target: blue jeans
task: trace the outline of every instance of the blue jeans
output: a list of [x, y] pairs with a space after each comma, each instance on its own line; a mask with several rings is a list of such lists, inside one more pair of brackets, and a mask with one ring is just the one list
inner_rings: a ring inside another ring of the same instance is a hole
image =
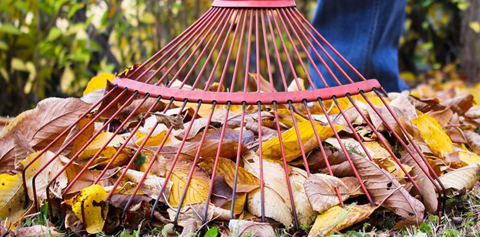
[[[399, 76], [398, 61], [398, 51], [399, 39], [402, 33], [405, 14], [406, 0], [318, 0], [316, 11], [312, 23], [316, 30], [367, 79], [377, 79], [387, 91], [398, 91], [410, 89]], [[338, 85], [312, 50], [311, 56], [330, 87]], [[360, 81], [359, 77], [330, 50], [327, 51], [354, 81]], [[348, 84], [349, 82], [324, 54], [320, 53], [342, 84]], [[310, 73], [317, 89], [325, 86], [314, 68], [310, 64]], [[321, 52], [314, 42], [317, 52]]]

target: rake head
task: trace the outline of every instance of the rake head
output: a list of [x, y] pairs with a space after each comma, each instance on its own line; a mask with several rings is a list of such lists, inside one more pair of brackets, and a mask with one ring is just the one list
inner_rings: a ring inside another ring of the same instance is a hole
[[[395, 169], [402, 177], [395, 177], [422, 200], [423, 194], [418, 181], [432, 183], [440, 199], [444, 200], [444, 189], [435, 172], [410, 134], [396, 110], [390, 106], [381, 85], [374, 79], [366, 79], [323, 38], [297, 9], [293, 0], [272, 0], [256, 1], [215, 0], [211, 8], [198, 20], [144, 63], [133, 67], [118, 75], [92, 107], [25, 165], [24, 173], [66, 135], [62, 145], [34, 175], [32, 181], [35, 204], [39, 209], [37, 177], [60, 156], [67, 157], [64, 167], [46, 185], [46, 200], [57, 198], [67, 200], [84, 187], [94, 184], [110, 186], [102, 200], [109, 204], [117, 195], [126, 195], [123, 206], [126, 212], [142, 197], [151, 197], [151, 218], [160, 207], [170, 210], [173, 222], [177, 224], [183, 209], [190, 205], [202, 205], [200, 216], [204, 223], [211, 220], [212, 205], [228, 211], [227, 219], [239, 218], [244, 207], [237, 208], [239, 202], [248, 200], [249, 210], [265, 223], [271, 211], [266, 195], [273, 189], [285, 189], [288, 194], [284, 199], [293, 218], [290, 223], [299, 228], [301, 222], [297, 208], [296, 185], [291, 178], [293, 167], [304, 167], [306, 179], [317, 172], [332, 176], [342, 176], [337, 168], [340, 158], [349, 171], [347, 176], [354, 177], [364, 196], [364, 202], [374, 206], [386, 202], [372, 195], [376, 188], [366, 180], [368, 167], [358, 157], [371, 163], [381, 163], [368, 146], [369, 137], [379, 141]], [[220, 195], [218, 190], [223, 182], [229, 186], [228, 202], [217, 202]], [[60, 176], [70, 172], [68, 185], [59, 192], [54, 191]], [[332, 191], [341, 206], [345, 205], [344, 193], [338, 185]], [[323, 82], [323, 88], [316, 88], [311, 75], [317, 75]], [[270, 177], [281, 175], [284, 183], [268, 183]], [[249, 188], [242, 181], [247, 173], [255, 185]], [[281, 174], [273, 173], [269, 168], [272, 164], [281, 167]], [[192, 190], [203, 190], [206, 194], [192, 198]], [[146, 185], [156, 186], [150, 194], [141, 188]], [[410, 170], [413, 165], [419, 168], [413, 178]], [[441, 210], [442, 201], [438, 206], [428, 211]], [[342, 85], [340, 78], [347, 79], [350, 83]], [[405, 155], [413, 163], [405, 165]], [[338, 75], [334, 74], [331, 66], [340, 71]], [[135, 184], [129, 189], [127, 180]], [[349, 72], [354, 72], [355, 78], [351, 78]], [[326, 81], [336, 81], [330, 86]], [[317, 65], [314, 58], [322, 62]]]

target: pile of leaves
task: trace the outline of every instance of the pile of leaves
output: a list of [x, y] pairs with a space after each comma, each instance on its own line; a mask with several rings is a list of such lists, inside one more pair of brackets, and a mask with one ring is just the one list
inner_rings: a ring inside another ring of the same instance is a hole
[[[435, 82], [420, 86], [408, 93], [391, 93], [385, 99], [406, 130], [402, 130], [378, 97], [372, 93], [365, 94], [386, 120], [386, 125], [361, 96], [353, 96], [355, 103], [366, 116], [361, 116], [347, 98], [323, 101], [327, 114], [317, 102], [307, 104], [315, 122], [308, 120], [307, 109], [301, 104], [293, 105], [295, 113], [287, 105], [262, 105], [260, 114], [257, 106], [246, 105], [243, 122], [241, 105], [226, 106], [191, 103], [160, 101], [150, 113], [145, 113], [157, 98], [136, 97], [118, 113], [113, 113], [124, 104], [114, 105], [115, 110], [89, 123], [112, 98], [107, 98], [102, 105], [89, 112], [90, 107], [106, 92], [107, 81], [113, 80], [113, 74], [92, 78], [82, 98], [51, 98], [41, 101], [35, 109], [22, 113], [6, 126], [0, 137], [0, 235], [23, 236], [34, 233], [112, 234], [127, 229], [161, 229], [164, 235], [179, 233], [187, 235], [216, 226], [222, 234], [236, 236], [244, 235], [273, 236], [278, 228], [294, 232], [296, 223], [307, 236], [335, 233], [347, 228], [355, 228], [379, 213], [393, 213], [397, 222], [395, 228], [421, 224], [426, 213], [435, 214], [439, 206], [438, 191], [425, 172], [427, 165], [416, 154], [407, 152], [389, 128], [394, 129], [413, 152], [406, 135], [413, 139], [446, 189], [448, 197], [462, 195], [480, 179], [480, 136], [477, 132], [480, 121], [480, 84], [470, 89], [458, 81], [445, 83]], [[90, 113], [63, 136], [59, 135], [86, 112]], [[366, 194], [355, 174], [356, 170], [375, 205], [370, 204]], [[39, 152], [58, 137], [58, 141], [44, 153]], [[40, 157], [28, 167], [23, 178], [21, 170], [36, 157]], [[327, 120], [332, 121], [338, 134], [337, 138]], [[125, 124], [118, 134], [113, 133], [121, 122]], [[40, 213], [35, 210], [34, 199], [39, 203]], [[139, 110], [131, 109], [145, 100]], [[289, 91], [300, 90], [294, 85], [290, 85]], [[260, 223], [263, 211], [267, 222]], [[217, 84], [211, 87], [212, 92], [219, 90]], [[353, 124], [353, 129], [347, 125], [346, 118]], [[142, 175], [147, 179], [139, 185]], [[187, 179], [192, 178], [187, 190]], [[173, 228], [174, 219], [179, 225]], [[369, 122], [378, 133], [371, 130]], [[234, 176], [237, 169], [238, 179]]]

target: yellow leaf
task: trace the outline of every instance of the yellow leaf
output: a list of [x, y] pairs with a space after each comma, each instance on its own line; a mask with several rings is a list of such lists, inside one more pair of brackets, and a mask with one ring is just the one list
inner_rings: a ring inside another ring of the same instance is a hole
[[[98, 159], [92, 164], [95, 165], [101, 164], [103, 165], [109, 162], [111, 158], [115, 155], [118, 149], [125, 140], [121, 136], [108, 132], [102, 132], [95, 138], [79, 156], [79, 160], [82, 160], [92, 158], [107, 142], [112, 136], [115, 136], [101, 152], [97, 158], [108, 158], [106, 159]], [[113, 163], [111, 167], [115, 167], [124, 164], [129, 158], [125, 148], [118, 156]]]
[[27, 204], [25, 198], [25, 191], [22, 180], [20, 174], [13, 175], [5, 174], [0, 174], [0, 220], [7, 220], [12, 223], [16, 223], [23, 215], [25, 213]]
[[[291, 111], [287, 109], [277, 109], [279, 120], [279, 122], [283, 123], [285, 125], [290, 128], [294, 126], [294, 124], [293, 119], [291, 115]], [[296, 123], [298, 124], [304, 121], [306, 121], [305, 119], [296, 113], [294, 113], [295, 119], [296, 119]]]
[[327, 235], [335, 231], [341, 230], [351, 226], [368, 218], [370, 215], [377, 207], [371, 206], [369, 203], [364, 205], [351, 205], [347, 207], [343, 208], [336, 206], [331, 208], [322, 214], [318, 215], [313, 226], [309, 233], [308, 237], [319, 236]]
[[[340, 112], [340, 111], [335, 102], [333, 99], [329, 99], [331, 100], [327, 100], [323, 101], [325, 107], [329, 115], [330, 114], [339, 114]], [[341, 108], [344, 110], [348, 108], [353, 106], [350, 102], [348, 98], [344, 97], [342, 97], [336, 99]]]
[[474, 153], [466, 151], [460, 151], [459, 153], [458, 151], [459, 158], [460, 160], [468, 165], [473, 165], [471, 164], [479, 163], [480, 161], [480, 156]]
[[[283, 146], [285, 153], [285, 158], [288, 162], [302, 155], [299, 143], [299, 139], [296, 132], [295, 128], [291, 128], [282, 134], [282, 138]], [[315, 134], [310, 121], [304, 121], [298, 124], [298, 129], [302, 143], [305, 153], [307, 153], [319, 145], [316, 138]], [[262, 143], [263, 158], [273, 160], [281, 160], [282, 156], [280, 142], [279, 138], [275, 137]], [[315, 127], [317, 131], [321, 141], [323, 141], [328, 138], [334, 135], [333, 129], [329, 126], [323, 126], [315, 122]], [[343, 130], [343, 127], [339, 125], [334, 125], [337, 131]], [[257, 150], [257, 154], [259, 153]]]
[[425, 141], [433, 154], [441, 158], [445, 158], [445, 156], [453, 152], [453, 144], [450, 138], [442, 128], [437, 121], [427, 114], [423, 114], [418, 117], [411, 120], [412, 124], [416, 127], [424, 141]]
[[[244, 209], [246, 201], [247, 193], [237, 193], [238, 197], [236, 199], [235, 197], [234, 210], [234, 215], [238, 215], [242, 213]], [[227, 210], [231, 210], [231, 201], [229, 201], [220, 207]]]
[[93, 234], [101, 232], [103, 228], [108, 211], [108, 205], [104, 201], [107, 196], [107, 193], [104, 188], [100, 185], [93, 185], [83, 189], [80, 193], [71, 199], [67, 200], [66, 203], [71, 206], [73, 211], [75, 214], [85, 226], [88, 233]]
[[192, 204], [205, 203], [207, 198], [210, 182], [210, 177], [203, 169], [199, 167], [195, 167], [195, 170], [189, 185], [190, 186], [186, 187], [190, 171], [193, 164], [189, 162], [185, 162], [179, 161], [175, 166], [172, 173], [171, 178], [172, 186], [169, 198], [169, 202], [172, 207], [178, 207], [180, 203], [180, 200], [183, 195], [185, 188], [188, 188], [186, 194], [182, 207]]
[[[137, 131], [135, 135], [135, 142], [137, 145], [141, 145], [146, 137], [150, 132], [153, 128], [157, 122], [157, 120], [154, 115], [145, 120], [145, 125], [141, 127]], [[168, 127], [161, 123], [159, 123], [156, 127], [154, 132], [151, 135], [147, 141], [145, 145], [146, 146], [160, 146], [167, 133]]]
[[470, 28], [475, 32], [475, 33], [480, 34], [480, 22], [478, 21], [473, 21], [469, 23]]
[[90, 93], [99, 89], [105, 88], [107, 84], [107, 80], [111, 82], [114, 80], [115, 76], [114, 74], [105, 73], [92, 78], [88, 83], [86, 88], [83, 93], [83, 97], [84, 96]]
[[[238, 171], [236, 192], [249, 192], [256, 188], [260, 187], [259, 179], [249, 172], [242, 167], [239, 167]], [[232, 161], [228, 159], [220, 157], [218, 162], [216, 175], [222, 176], [228, 185], [233, 189], [234, 185], [235, 177], [235, 172], [236, 164]], [[212, 173], [215, 160], [214, 158], [210, 158], [203, 161], [199, 164], [204, 170], [211, 175]]]

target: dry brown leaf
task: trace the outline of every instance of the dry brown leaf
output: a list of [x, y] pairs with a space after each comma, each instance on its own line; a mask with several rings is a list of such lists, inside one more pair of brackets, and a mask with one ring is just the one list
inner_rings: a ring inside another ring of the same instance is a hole
[[443, 127], [445, 127], [449, 123], [453, 116], [453, 112], [450, 108], [446, 108], [442, 110], [433, 111], [429, 111], [427, 114], [433, 118]]
[[49, 224], [50, 226], [49, 227], [41, 225], [36, 225], [28, 227], [22, 227], [17, 230], [17, 236], [28, 237], [34, 237], [55, 236], [61, 236], [63, 235], [57, 228], [52, 225], [54, 224]]
[[304, 183], [305, 192], [314, 210], [320, 213], [340, 203], [340, 201], [338, 197], [335, 189], [338, 188], [340, 194], [343, 201], [349, 198], [349, 194], [348, 187], [339, 179], [333, 176], [322, 174], [312, 174]]
[[388, 172], [379, 167], [378, 165], [368, 159], [352, 153], [351, 156], [356, 168], [372, 198], [377, 205], [383, 203], [382, 206], [405, 218], [410, 222], [420, 224], [423, 220], [425, 207], [420, 201], [411, 196], [399, 182]]
[[296, 214], [300, 225], [309, 225], [313, 219], [312, 217], [316, 214], [315, 213], [310, 203], [304, 188], [304, 184], [307, 179], [307, 174], [305, 170], [293, 167], [290, 173], [290, 180], [292, 187]]
[[468, 143], [468, 144], [472, 150], [473, 151], [478, 154], [480, 154], [480, 135], [475, 132], [469, 131], [463, 131], [463, 132]]
[[233, 237], [254, 236], [261, 237], [268, 237], [275, 236], [275, 234], [274, 230], [270, 224], [266, 223], [262, 223], [244, 220], [231, 219], [229, 223], [230, 236]]
[[328, 235], [331, 233], [342, 230], [366, 219], [375, 211], [377, 207], [372, 206], [368, 204], [363, 205], [351, 205], [347, 207], [343, 208], [336, 206], [331, 208], [325, 212], [317, 216], [316, 220], [309, 233], [308, 237]]
[[464, 188], [468, 190], [472, 189], [474, 185], [480, 178], [480, 162], [472, 165], [455, 170], [447, 173], [439, 177], [445, 188], [445, 189], [449, 189], [460, 190]]
[[[246, 170], [242, 167], [239, 167], [238, 171], [236, 192], [249, 192], [256, 188], [258, 188], [260, 184], [258, 178]], [[222, 175], [228, 185], [233, 189], [234, 186], [236, 163], [228, 159], [220, 157], [218, 161], [217, 170], [216, 175]], [[213, 168], [215, 160], [213, 157], [208, 159], [204, 159], [199, 165], [210, 175], [212, 175]]]
[[453, 111], [454, 112], [460, 114], [458, 115], [462, 115], [470, 109], [473, 105], [474, 101], [474, 97], [470, 94], [464, 94], [466, 95], [457, 96], [451, 99], [446, 100], [441, 103], [441, 105], [448, 107], [450, 107]]
[[[197, 227], [197, 228], [202, 226], [202, 221], [204, 217], [205, 209], [205, 204], [198, 204], [186, 206], [181, 208], [180, 213], [178, 219], [178, 226], [188, 226], [192, 227], [192, 225]], [[206, 221], [207, 223], [213, 220], [221, 220], [225, 221], [230, 219], [230, 211], [220, 208], [210, 204], [208, 207]], [[174, 220], [176, 214], [177, 209], [173, 209], [169, 208], [167, 210], [170, 220]]]
[[[29, 146], [36, 150], [41, 150], [69, 126], [78, 119], [78, 116], [84, 113], [89, 109], [90, 105], [77, 98], [69, 98], [65, 99], [55, 98], [48, 98], [38, 103], [37, 108], [25, 112], [16, 117], [4, 130], [0, 138], [0, 161], [2, 165], [0, 167], [0, 174], [14, 169], [14, 157], [15, 139], [12, 132], [19, 132], [20, 138], [26, 142]], [[62, 143], [63, 139], [60, 140], [51, 150], [57, 149]]]
[[[434, 185], [428, 178], [427, 174], [424, 173], [420, 167], [422, 167], [428, 172], [429, 172], [427, 167], [425, 163], [419, 155], [415, 152], [413, 152], [416, 158], [420, 164], [419, 164], [410, 156], [408, 152], [406, 152], [400, 157], [401, 162], [413, 168], [410, 173], [421, 190], [420, 190], [423, 196], [423, 202], [428, 212], [432, 214], [435, 213], [438, 207], [438, 201], [437, 196]], [[417, 189], [413, 188], [412, 190], [412, 194], [415, 195], [419, 194]], [[409, 150], [414, 151], [413, 146], [409, 144]]]
[[[35, 180], [35, 186], [38, 200], [37, 200], [40, 205], [43, 205], [43, 201], [47, 199], [46, 193], [46, 189], [47, 185], [59, 172], [64, 166], [60, 159], [67, 159], [59, 155], [39, 174]], [[34, 201], [33, 200], [33, 189], [32, 182], [33, 178], [36, 173], [42, 166], [48, 162], [54, 157], [55, 153], [48, 151], [43, 154], [26, 170], [25, 175], [27, 190], [30, 200]], [[56, 180], [50, 187], [50, 194], [53, 194], [57, 197], [61, 197], [61, 193], [63, 189], [67, 186], [68, 180], [67, 174], [63, 171]], [[25, 160], [21, 161], [22, 164], [25, 165], [35, 158], [40, 152], [36, 152], [29, 155]]]
[[164, 124], [168, 129], [171, 125], [175, 129], [184, 129], [183, 122], [183, 118], [181, 115], [171, 116], [167, 115], [163, 113], [156, 112], [152, 114], [155, 116], [155, 117], [158, 123]]
[[339, 179], [347, 186], [348, 190], [348, 194], [350, 197], [350, 198], [365, 194], [362, 188], [361, 187], [360, 183], [356, 177], [349, 176], [347, 177], [343, 177]]
[[[265, 186], [264, 190], [265, 203], [264, 201], [265, 209], [265, 216], [273, 219], [284, 224], [285, 226], [289, 226], [292, 222], [293, 218], [289, 193], [286, 183], [285, 171], [278, 163], [270, 162], [263, 159], [263, 170]], [[248, 193], [248, 211], [257, 216], [261, 216], [261, 190], [258, 188]], [[249, 162], [245, 162], [245, 169], [257, 177], [260, 175], [260, 158], [254, 152], [250, 151], [245, 154], [245, 159]]]

